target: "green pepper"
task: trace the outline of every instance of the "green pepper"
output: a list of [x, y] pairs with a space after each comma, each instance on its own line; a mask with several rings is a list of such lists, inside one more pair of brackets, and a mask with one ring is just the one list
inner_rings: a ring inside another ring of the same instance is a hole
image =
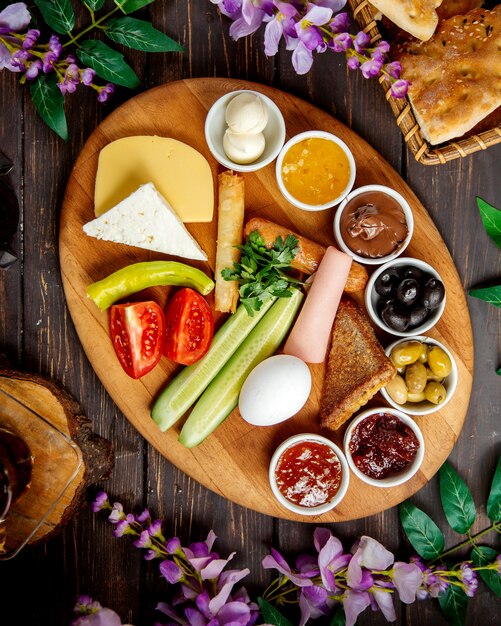
[[171, 261], [153, 261], [133, 264], [127, 266], [115, 272], [103, 279], [88, 286], [86, 290], [87, 296], [92, 299], [101, 310], [106, 310], [116, 301], [149, 287], [164, 285], [191, 287], [203, 295], [210, 293], [214, 287], [214, 281], [201, 270], [182, 263]]

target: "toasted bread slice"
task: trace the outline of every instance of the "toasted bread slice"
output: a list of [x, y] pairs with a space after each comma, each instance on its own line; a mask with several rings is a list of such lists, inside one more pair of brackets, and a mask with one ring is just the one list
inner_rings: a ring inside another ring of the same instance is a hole
[[361, 308], [352, 299], [342, 298], [333, 327], [331, 345], [327, 364], [320, 409], [321, 426], [332, 430], [336, 430], [375, 395], [377, 391], [396, 375], [396, 371], [376, 338], [373, 328]]

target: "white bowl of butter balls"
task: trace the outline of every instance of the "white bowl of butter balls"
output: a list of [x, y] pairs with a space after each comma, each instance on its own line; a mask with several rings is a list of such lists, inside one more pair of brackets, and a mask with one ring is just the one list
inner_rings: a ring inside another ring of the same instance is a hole
[[270, 98], [256, 91], [241, 90], [231, 92], [218, 99], [212, 106], [207, 115], [205, 125], [205, 135], [208, 146], [215, 159], [225, 167], [240, 172], [250, 172], [259, 170], [273, 161], [278, 155], [285, 141], [285, 122], [279, 109]]

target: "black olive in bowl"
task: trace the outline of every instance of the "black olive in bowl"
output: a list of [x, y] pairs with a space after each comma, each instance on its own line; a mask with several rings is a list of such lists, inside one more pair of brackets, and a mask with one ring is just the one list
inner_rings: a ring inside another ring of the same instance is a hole
[[367, 285], [365, 299], [368, 312], [375, 323], [386, 331], [403, 337], [426, 332], [438, 321], [445, 307], [445, 289], [440, 277], [434, 268], [421, 260], [406, 257], [396, 259], [384, 265], [372, 275]]

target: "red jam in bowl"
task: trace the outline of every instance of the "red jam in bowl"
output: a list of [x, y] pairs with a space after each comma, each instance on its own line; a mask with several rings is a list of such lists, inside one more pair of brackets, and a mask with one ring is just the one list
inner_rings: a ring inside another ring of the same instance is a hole
[[413, 462], [419, 447], [419, 441], [411, 428], [397, 417], [391, 414], [382, 412], [369, 416], [360, 422], [353, 430], [349, 444], [349, 450], [356, 467], [365, 475], [374, 479], [382, 479], [395, 474], [405, 469]]
[[288, 447], [279, 458], [275, 471], [275, 477], [277, 486], [282, 495], [290, 502], [296, 505], [304, 507], [316, 507], [332, 500], [341, 485], [342, 471], [340, 460], [334, 451], [326, 444], [310, 441], [304, 441]]

